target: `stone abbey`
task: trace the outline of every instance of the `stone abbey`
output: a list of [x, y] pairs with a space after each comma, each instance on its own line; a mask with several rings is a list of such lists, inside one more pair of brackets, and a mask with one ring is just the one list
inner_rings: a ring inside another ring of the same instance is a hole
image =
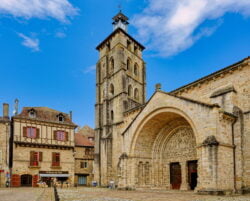
[[150, 188], [193, 190], [202, 193], [219, 193], [248, 192], [250, 187], [250, 57], [246, 58], [239, 62], [229, 66], [171, 92], [162, 92], [160, 84], [156, 85], [155, 93], [146, 102], [146, 66], [141, 54], [145, 47], [128, 34], [128, 18], [120, 12], [113, 19], [113, 32], [102, 42], [97, 47], [100, 56], [96, 68], [96, 100], [95, 109], [96, 113], [94, 177], [103, 187], [113, 180], [119, 188], [132, 189], [145, 187]]

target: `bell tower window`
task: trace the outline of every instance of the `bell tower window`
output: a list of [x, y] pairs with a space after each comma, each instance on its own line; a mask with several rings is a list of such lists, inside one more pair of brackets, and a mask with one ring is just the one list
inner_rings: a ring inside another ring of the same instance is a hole
[[131, 61], [129, 57], [127, 60], [127, 70], [130, 71], [131, 71]]
[[115, 59], [111, 58], [110, 65], [110, 73], [113, 73], [114, 71], [114, 60]]
[[115, 120], [114, 119], [114, 113], [112, 109], [111, 111], [111, 121]]
[[110, 84], [110, 94], [113, 95], [114, 95], [114, 85], [112, 84]]

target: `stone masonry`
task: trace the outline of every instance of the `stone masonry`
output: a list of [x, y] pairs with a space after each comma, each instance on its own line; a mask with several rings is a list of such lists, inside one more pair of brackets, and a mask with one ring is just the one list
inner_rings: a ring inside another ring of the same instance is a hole
[[214, 194], [223, 193], [248, 192], [250, 188], [250, 148], [250, 57], [246, 58], [239, 62], [218, 71], [171, 92], [162, 92], [158, 83], [155, 92], [149, 100], [145, 102], [145, 64], [142, 57], [143, 46], [130, 36], [127, 32], [128, 18], [119, 12], [113, 19], [114, 30], [97, 48], [100, 53], [100, 59], [97, 65], [96, 118], [95, 149], [95, 179], [103, 186], [108, 185], [110, 180], [114, 180], [116, 184], [120, 188], [132, 189], [137, 188], [151, 188], [187, 190], [191, 189], [197, 192]]

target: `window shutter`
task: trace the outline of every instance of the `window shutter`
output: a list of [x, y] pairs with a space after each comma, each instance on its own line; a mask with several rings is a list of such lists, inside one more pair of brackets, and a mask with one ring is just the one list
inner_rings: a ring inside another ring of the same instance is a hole
[[60, 162], [60, 153], [58, 153], [58, 162]]
[[43, 152], [39, 152], [39, 161], [42, 162], [43, 160]]
[[56, 153], [54, 152], [52, 152], [52, 162], [55, 162], [56, 160]]
[[27, 127], [23, 127], [23, 137], [27, 137]]
[[65, 140], [68, 141], [69, 133], [67, 132], [65, 132]]
[[53, 139], [56, 140], [58, 138], [56, 137], [57, 131], [54, 131], [53, 134]]
[[30, 162], [33, 162], [34, 160], [34, 151], [30, 151]]
[[40, 138], [40, 132], [39, 128], [36, 128], [36, 138]]

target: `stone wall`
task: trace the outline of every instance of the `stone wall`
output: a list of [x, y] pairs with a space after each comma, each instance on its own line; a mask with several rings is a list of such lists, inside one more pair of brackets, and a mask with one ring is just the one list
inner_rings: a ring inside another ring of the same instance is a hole
[[[75, 184], [79, 183], [78, 182], [78, 177], [79, 175], [83, 175], [87, 176], [87, 185], [89, 186], [91, 185], [94, 178], [93, 177], [93, 164], [94, 160], [93, 155], [86, 155], [85, 153], [85, 149], [88, 148], [89, 150], [89, 147], [82, 147], [76, 146], [75, 149]], [[86, 162], [88, 163], [87, 168], [82, 168], [81, 165], [82, 162]]]
[[0, 156], [0, 187], [4, 187], [8, 178], [7, 177], [7, 172], [9, 175], [9, 146], [10, 128], [10, 122], [9, 120], [1, 119], [1, 116], [0, 118]]

